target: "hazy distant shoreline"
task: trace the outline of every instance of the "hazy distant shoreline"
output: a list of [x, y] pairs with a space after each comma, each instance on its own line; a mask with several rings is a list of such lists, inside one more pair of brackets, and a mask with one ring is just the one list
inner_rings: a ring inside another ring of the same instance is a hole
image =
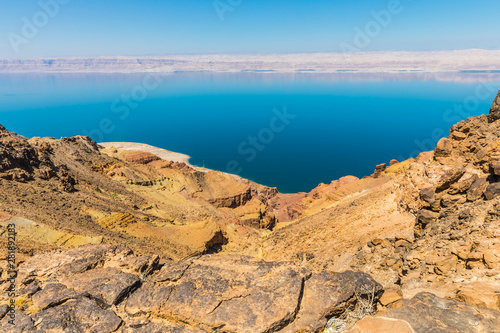
[[155, 57], [61, 57], [6, 59], [0, 59], [0, 72], [16, 73], [33, 72], [74, 73], [147, 73], [203, 72], [234, 73], [242, 72], [265, 73], [439, 73], [500, 73], [500, 50], [473, 50], [413, 52], [366, 52], [345, 54], [341, 53], [282, 54], [260, 55], [182, 55]]

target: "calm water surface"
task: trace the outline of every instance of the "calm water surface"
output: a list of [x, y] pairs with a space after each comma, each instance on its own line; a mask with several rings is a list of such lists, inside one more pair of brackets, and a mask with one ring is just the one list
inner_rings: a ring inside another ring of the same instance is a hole
[[479, 73], [447, 75], [399, 74], [395, 75], [351, 74], [292, 74], [258, 73], [227, 74], [185, 73], [157, 76], [149, 74], [0, 74], [0, 124], [25, 136], [50, 136], [57, 137], [87, 134], [97, 141], [122, 141], [141, 142], [190, 155], [193, 164], [223, 171], [229, 171], [263, 184], [277, 187], [282, 192], [309, 191], [321, 182], [328, 183], [345, 175], [365, 176], [372, 173], [376, 164], [387, 163], [393, 158], [401, 160], [433, 148], [439, 138], [446, 136], [450, 126], [466, 117], [486, 113], [500, 86], [500, 76]]

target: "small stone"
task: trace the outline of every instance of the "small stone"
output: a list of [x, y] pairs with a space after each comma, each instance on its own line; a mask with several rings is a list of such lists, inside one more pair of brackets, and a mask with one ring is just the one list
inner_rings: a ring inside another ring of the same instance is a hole
[[488, 185], [486, 178], [479, 178], [473, 183], [467, 192], [467, 200], [470, 201], [475, 201], [480, 199], [484, 193]]
[[459, 195], [451, 195], [448, 194], [444, 195], [441, 202], [442, 206], [447, 207], [451, 207], [453, 206], [462, 204], [466, 202], [466, 197]]
[[435, 190], [432, 188], [425, 188], [420, 191], [420, 198], [427, 203], [430, 204], [434, 203], [436, 199], [435, 196]]
[[440, 215], [436, 213], [425, 209], [423, 209], [419, 211], [418, 215], [418, 219], [422, 224], [426, 225], [436, 221], [439, 216]]
[[486, 265], [489, 269], [494, 269], [500, 267], [500, 253], [494, 250], [488, 250], [484, 252], [483, 258]]
[[386, 264], [389, 268], [390, 267], [396, 264], [397, 261], [395, 259], [391, 258], [392, 259], [388, 259], [386, 262]]
[[500, 183], [494, 183], [489, 185], [488, 185], [486, 189], [484, 194], [487, 200], [491, 200], [495, 198], [500, 195]]
[[458, 260], [456, 256], [448, 256], [436, 262], [435, 271], [435, 273], [441, 275], [445, 275], [453, 271], [456, 271], [456, 267], [458, 263]]
[[467, 135], [464, 133], [456, 131], [455, 131], [451, 133], [451, 135], [454, 140], [461, 141], [467, 138]]
[[440, 192], [450, 188], [451, 185], [455, 183], [465, 174], [465, 170], [463, 169], [453, 169], [445, 172], [441, 177], [438, 185], [436, 188], [436, 192]]
[[500, 176], [500, 160], [495, 160], [490, 163], [490, 171], [493, 175]]
[[409, 241], [401, 239], [402, 240], [398, 240], [395, 242], [395, 246], [396, 248], [401, 247], [406, 247], [410, 245], [411, 243]]
[[399, 287], [392, 287], [394, 288], [389, 288], [385, 290], [379, 301], [383, 306], [386, 306], [399, 300], [403, 298], [403, 294], [401, 288]]

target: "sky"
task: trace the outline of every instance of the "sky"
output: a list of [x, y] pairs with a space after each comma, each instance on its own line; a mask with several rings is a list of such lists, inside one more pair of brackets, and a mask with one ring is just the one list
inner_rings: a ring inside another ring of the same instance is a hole
[[63, 56], [143, 56], [179, 54], [250, 53], [264, 54], [279, 53], [341, 52], [347, 49], [351, 51], [438, 50], [480, 48], [485, 49], [500, 49], [500, 2], [488, 0], [360, 0], [354, 1], [336, 0], [145, 0], [0, 0], [0, 58], [50, 57]]

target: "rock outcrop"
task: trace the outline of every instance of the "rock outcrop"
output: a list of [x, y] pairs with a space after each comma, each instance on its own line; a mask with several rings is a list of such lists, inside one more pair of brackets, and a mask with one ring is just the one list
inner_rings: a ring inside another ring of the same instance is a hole
[[62, 252], [50, 252], [34, 256], [19, 266], [19, 279], [24, 286], [37, 285], [37, 290], [32, 294], [23, 296], [23, 305], [16, 317], [16, 326], [9, 327], [5, 311], [0, 326], [7, 332], [29, 332], [23, 326], [33, 331], [50, 331], [115, 332], [119, 327], [121, 332], [149, 332], [153, 330], [164, 332], [297, 332], [315, 332], [326, 325], [330, 318], [339, 316], [364, 298], [376, 301], [382, 293], [382, 287], [367, 274], [354, 272], [314, 274], [289, 262], [268, 262], [240, 255], [208, 255], [193, 258], [171, 265], [158, 266], [158, 257], [142, 257], [136, 255], [126, 248], [109, 245], [89, 245]]

